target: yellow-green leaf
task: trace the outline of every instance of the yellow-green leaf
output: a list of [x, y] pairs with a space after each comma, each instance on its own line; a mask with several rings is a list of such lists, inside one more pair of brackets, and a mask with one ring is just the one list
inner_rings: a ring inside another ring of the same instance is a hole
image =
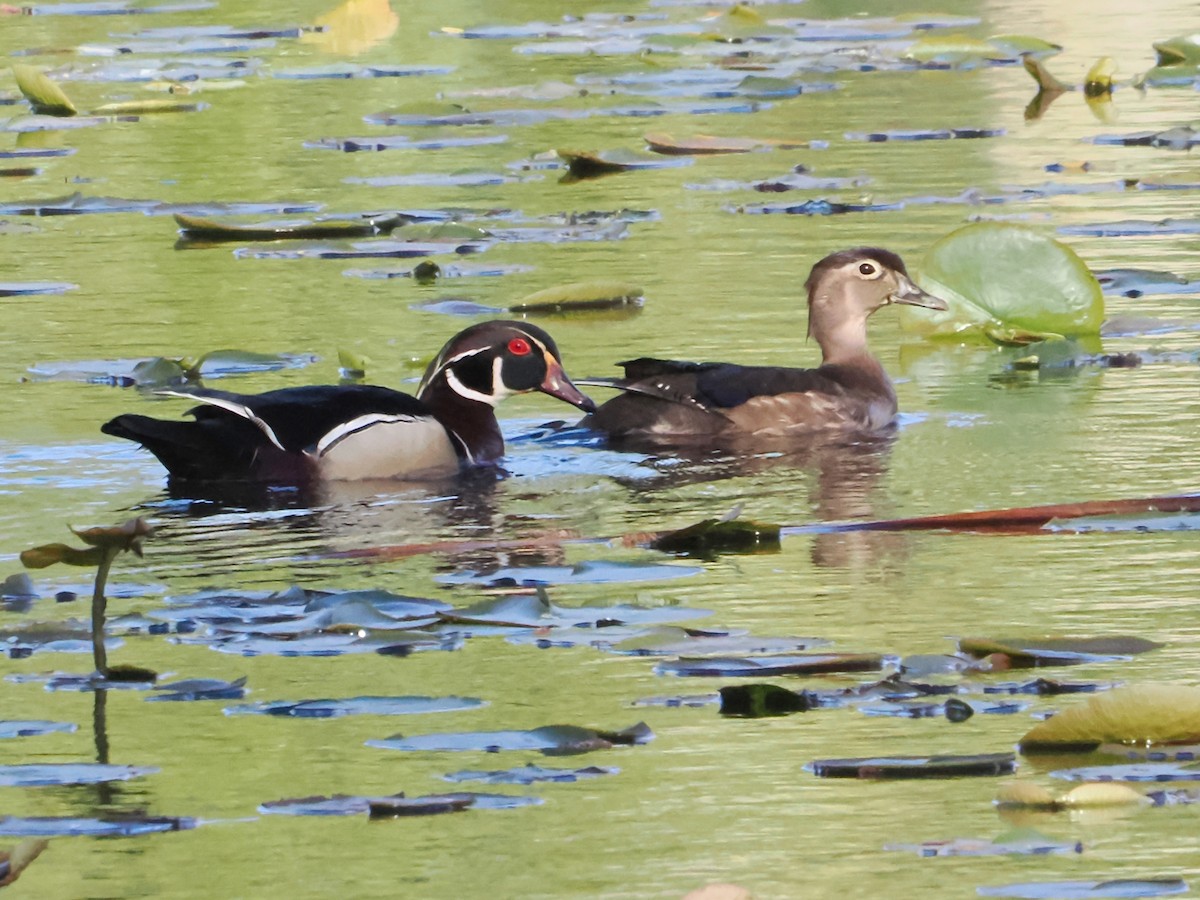
[[1116, 70], [1116, 62], [1110, 57], [1101, 57], [1089, 70], [1085, 79], [1084, 90], [1086, 96], [1093, 97], [1111, 94], [1113, 87], [1113, 76]]
[[540, 290], [523, 298], [509, 309], [513, 312], [524, 312], [552, 310], [567, 310], [610, 307], [634, 302], [643, 296], [644, 290], [639, 286], [625, 281], [600, 281], [567, 283]]
[[13, 64], [12, 69], [17, 85], [21, 92], [30, 103], [35, 113], [52, 116], [69, 117], [77, 114], [77, 109], [61, 88], [37, 68], [24, 64]]
[[1120, 687], [1091, 697], [1084, 704], [1066, 710], [1035, 726], [1019, 742], [1022, 752], [1037, 752], [1093, 749], [1104, 743], [1139, 745], [1155, 745], [1200, 742], [1200, 688], [1165, 684], [1151, 684]]

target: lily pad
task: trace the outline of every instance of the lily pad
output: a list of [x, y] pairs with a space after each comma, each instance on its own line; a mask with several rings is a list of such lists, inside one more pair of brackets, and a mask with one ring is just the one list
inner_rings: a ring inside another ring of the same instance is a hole
[[957, 229], [932, 246], [921, 263], [919, 280], [923, 287], [949, 302], [948, 311], [912, 311], [905, 306], [902, 322], [910, 330], [928, 334], [959, 335], [965, 332], [1017, 328], [1025, 331], [1066, 335], [1097, 334], [1104, 319], [1103, 291], [1084, 262], [1070, 248], [1028, 227], [1006, 223], [982, 222]]
[[644, 292], [640, 286], [625, 282], [604, 281], [600, 282], [577, 282], [550, 287], [528, 295], [509, 308], [510, 312], [521, 314], [530, 313], [565, 312], [598, 309], [606, 309], [642, 303]]
[[537, 566], [504, 568], [486, 572], [467, 572], [438, 576], [437, 581], [448, 584], [481, 584], [492, 587], [558, 584], [610, 584], [683, 578], [699, 574], [704, 570], [697, 567], [672, 564], [623, 562], [599, 560], [577, 562], [574, 566]]
[[78, 728], [74, 723], [39, 720], [0, 720], [0, 739], [34, 736], [55, 733], [74, 733]]
[[807, 141], [787, 142], [749, 138], [733, 137], [719, 137], [708, 135], [695, 135], [685, 138], [677, 139], [668, 134], [656, 132], [644, 134], [644, 139], [651, 151], [666, 155], [700, 155], [740, 153], [773, 149], [777, 147], [785, 149], [796, 149], [808, 146]]
[[567, 175], [564, 180], [580, 180], [629, 171], [690, 165], [693, 161], [690, 157], [664, 157], [658, 154], [650, 154], [620, 149], [601, 152], [561, 149], [556, 152], [567, 164]]
[[939, 778], [962, 776], [992, 776], [1012, 774], [1016, 768], [1015, 755], [1010, 753], [993, 753], [965, 756], [887, 757], [816, 760], [804, 766], [805, 770], [821, 777], [901, 779]]
[[78, 817], [22, 817], [10, 816], [0, 817], [0, 836], [49, 837], [61, 836], [122, 837], [194, 829], [200, 822], [190, 817], [139, 815], [102, 818]]
[[617, 774], [620, 770], [614, 767], [589, 766], [577, 768], [550, 768], [529, 764], [524, 766], [496, 771], [463, 770], [445, 775], [445, 780], [457, 783], [469, 781], [479, 781], [489, 784], [508, 784], [529, 785], [537, 783], [572, 783], [582, 780], [608, 775]]
[[352, 715], [395, 715], [422, 714], [457, 711], [482, 707], [486, 703], [480, 699], [459, 697], [395, 696], [365, 696], [341, 699], [262, 702], [224, 708], [225, 715], [257, 714], [301, 718], [335, 718]]
[[982, 896], [1017, 898], [1024, 900], [1091, 900], [1095, 898], [1150, 898], [1187, 893], [1189, 889], [1186, 881], [1176, 878], [1121, 879], [1098, 881], [1026, 882], [991, 887], [979, 887], [976, 892]]
[[247, 678], [244, 676], [232, 682], [218, 679], [190, 679], [156, 685], [154, 689], [155, 693], [147, 697], [146, 701], [187, 702], [205, 700], [217, 700], [238, 699], [244, 696]]
[[159, 772], [159, 768], [83, 763], [63, 763], [59, 764], [34, 764], [0, 765], [0, 786], [32, 787], [37, 786], [97, 784], [118, 781], [125, 781], [143, 777]]
[[794, 691], [769, 683], [727, 686], [720, 689], [720, 711], [722, 715], [755, 718], [786, 715], [796, 712], [805, 712], [821, 704], [804, 691]]
[[61, 294], [77, 289], [78, 285], [71, 283], [41, 282], [6, 282], [0, 284], [0, 296], [21, 296], [51, 294]]
[[1132, 763], [1113, 765], [1093, 766], [1051, 771], [1051, 777], [1074, 781], [1105, 782], [1121, 781], [1126, 782], [1154, 782], [1195, 781], [1200, 780], [1200, 768], [1167, 763]]
[[762, 677], [784, 675], [809, 675], [842, 672], [877, 671], [883, 668], [884, 657], [872, 654], [828, 653], [770, 657], [735, 657], [684, 658], [658, 664], [655, 668], [655, 673], [694, 677]]
[[965, 838], [940, 841], [928, 841], [918, 844], [886, 844], [884, 850], [913, 852], [924, 858], [939, 857], [972, 857], [1014, 855], [1037, 855], [1083, 853], [1082, 842], [1060, 842], [1034, 835], [994, 841]]
[[1000, 655], [1005, 658], [1006, 665], [1011, 668], [1051, 665], [1069, 665], [1123, 660], [1130, 656], [1159, 649], [1165, 645], [1158, 642], [1134, 636], [1105, 636], [1107, 637], [1018, 639], [961, 638], [958, 643], [959, 649], [964, 653], [977, 658]]
[[654, 738], [653, 732], [642, 722], [620, 732], [609, 732], [569, 725], [552, 725], [525, 731], [468, 732], [418, 735], [407, 738], [397, 735], [387, 739], [367, 740], [367, 746], [385, 749], [407, 751], [470, 751], [497, 752], [509, 750], [538, 751], [546, 755], [565, 755], [583, 753], [601, 749], [609, 749], [618, 744], [627, 745], [647, 743]]
[[433, 815], [470, 809], [508, 809], [541, 804], [541, 798], [496, 794], [483, 794], [468, 792], [455, 792], [443, 794], [414, 797], [368, 797], [369, 813], [372, 819]]
[[1018, 746], [1022, 753], [1056, 752], [1086, 752], [1106, 743], [1149, 745], [1200, 742], [1200, 688], [1159, 684], [1126, 686], [1090, 697], [1084, 704], [1059, 713], [1034, 727], [1021, 738]]
[[191, 240], [216, 241], [244, 240], [319, 239], [365, 237], [389, 233], [404, 222], [404, 218], [396, 213], [359, 221], [346, 219], [284, 223], [236, 224], [205, 217], [176, 213], [174, 217], [182, 236]]

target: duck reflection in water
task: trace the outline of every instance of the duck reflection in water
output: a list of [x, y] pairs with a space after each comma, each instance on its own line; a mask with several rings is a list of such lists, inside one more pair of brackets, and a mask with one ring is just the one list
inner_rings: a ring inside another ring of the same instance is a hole
[[445, 556], [447, 570], [497, 568], [519, 565], [561, 565], [563, 533], [540, 520], [507, 513], [502, 505], [505, 472], [498, 468], [478, 468], [440, 479], [405, 482], [396, 480], [310, 483], [305, 485], [277, 486], [246, 482], [200, 482], [169, 479], [166, 497], [157, 503], [163, 516], [207, 520], [187, 526], [189, 536], [208, 534], [209, 543], [190, 541], [186, 552], [217, 558], [230, 553], [245, 555], [248, 531], [257, 532], [272, 557], [282, 552], [322, 568], [327, 559], [389, 560], [428, 554]]

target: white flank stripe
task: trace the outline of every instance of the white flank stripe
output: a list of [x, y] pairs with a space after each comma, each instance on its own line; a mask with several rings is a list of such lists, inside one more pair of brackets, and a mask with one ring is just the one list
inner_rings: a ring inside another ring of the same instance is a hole
[[342, 424], [331, 430], [321, 437], [316, 446], [314, 455], [319, 458], [329, 452], [342, 440], [357, 433], [376, 425], [384, 424], [415, 423], [428, 420], [428, 417], [422, 417], [376, 413], [358, 417]]

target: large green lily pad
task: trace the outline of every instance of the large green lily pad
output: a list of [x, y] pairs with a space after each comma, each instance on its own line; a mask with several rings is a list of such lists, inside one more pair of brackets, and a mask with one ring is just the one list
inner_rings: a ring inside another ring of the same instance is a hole
[[990, 336], [1031, 333], [1043, 337], [1098, 334], [1104, 315], [1103, 291], [1085, 263], [1070, 248], [1032, 228], [1008, 223], [985, 222], [964, 226], [941, 239], [930, 248], [920, 266], [918, 281], [928, 291], [948, 301], [949, 310], [935, 311], [906, 306], [901, 312], [905, 329], [920, 333], [942, 335], [980, 332]]

